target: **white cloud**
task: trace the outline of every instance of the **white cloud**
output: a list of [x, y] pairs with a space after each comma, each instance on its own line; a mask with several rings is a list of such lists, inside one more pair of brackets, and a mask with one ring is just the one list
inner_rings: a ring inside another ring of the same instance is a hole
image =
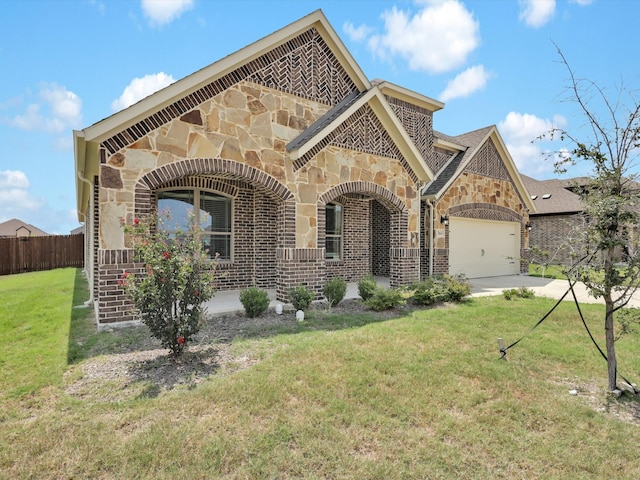
[[553, 171], [553, 164], [555, 159], [561, 153], [552, 153], [560, 150], [550, 141], [534, 141], [543, 134], [548, 132], [554, 128], [564, 128], [567, 120], [561, 116], [555, 116], [552, 120], [544, 119], [528, 113], [509, 112], [503, 121], [499, 122], [498, 128], [506, 143], [507, 147], [519, 170], [523, 173], [534, 176]]
[[594, 0], [569, 0], [570, 3], [575, 3], [581, 6], [586, 6], [592, 4]]
[[469, 68], [457, 75], [453, 80], [449, 81], [444, 91], [440, 94], [439, 99], [444, 102], [448, 101], [455, 98], [466, 97], [477, 91], [481, 90], [485, 88], [488, 80], [491, 76], [491, 73], [486, 71], [482, 65], [478, 65]]
[[124, 90], [120, 97], [112, 102], [111, 107], [114, 112], [124, 109], [144, 98], [169, 85], [175, 81], [173, 77], [162, 72], [148, 75], [141, 78], [134, 78]]
[[0, 189], [5, 190], [3, 189], [14, 188], [27, 189], [29, 186], [29, 182], [27, 176], [23, 172], [16, 170], [7, 170], [3, 171], [0, 171]]
[[519, 19], [529, 26], [534, 28], [538, 28], [546, 24], [554, 15], [556, 7], [556, 0], [519, 0], [520, 8], [520, 12]]
[[41, 85], [39, 92], [40, 102], [29, 104], [23, 113], [14, 116], [9, 122], [11, 126], [30, 131], [41, 131], [56, 134], [61, 134], [70, 129], [80, 127], [82, 123], [82, 101], [76, 94], [59, 85], [54, 83]]
[[17, 170], [0, 171], [0, 221], [5, 221], [14, 218], [19, 218], [24, 220], [24, 217], [37, 211], [43, 204], [42, 200], [36, 198], [31, 195], [29, 191], [30, 183], [25, 173]]
[[372, 32], [372, 28], [366, 25], [362, 25], [357, 27], [352, 23], [347, 21], [343, 25], [343, 30], [349, 37], [352, 41], [359, 42], [364, 40]]
[[150, 25], [159, 27], [169, 23], [178, 18], [185, 12], [193, 8], [193, 0], [141, 0], [141, 6], [142, 10]]
[[464, 64], [468, 56], [480, 43], [479, 24], [461, 2], [457, 0], [421, 2], [422, 8], [414, 15], [394, 7], [381, 14], [385, 24], [383, 35], [374, 35], [369, 38], [369, 48], [382, 59], [390, 59], [393, 55], [398, 55], [408, 61], [410, 70], [420, 70], [432, 73], [439, 73], [449, 71]]

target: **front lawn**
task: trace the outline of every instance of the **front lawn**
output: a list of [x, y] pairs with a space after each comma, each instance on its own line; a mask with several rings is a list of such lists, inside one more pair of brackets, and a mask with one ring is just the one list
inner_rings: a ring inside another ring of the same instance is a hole
[[[640, 478], [637, 456], [640, 417], [637, 398], [606, 398], [606, 365], [588, 339], [573, 306], [566, 301], [548, 319], [508, 353], [508, 361], [499, 360], [497, 337], [508, 344], [522, 336], [555, 303], [541, 298], [506, 301], [501, 296], [474, 298], [461, 304], [415, 311], [391, 320], [362, 314], [335, 316], [327, 312], [293, 328], [251, 331], [224, 348], [237, 358], [254, 359], [235, 371], [215, 369], [206, 381], [150, 395], [123, 396], [84, 396], [68, 391], [67, 367], [75, 380], [90, 362], [118, 364], [108, 350], [125, 336], [130, 343], [142, 335], [136, 328], [124, 333], [93, 333], [88, 318], [70, 318], [85, 298], [72, 298], [77, 278], [74, 269], [0, 278], [0, 305], [12, 304], [0, 311], [0, 355], [5, 377], [2, 381], [5, 409], [0, 415], [0, 473], [8, 478], [365, 478], [369, 479], [446, 478]], [[636, 381], [640, 366], [639, 335], [631, 334], [618, 342], [619, 370]], [[581, 306], [599, 340], [602, 306]], [[44, 306], [46, 293], [58, 291], [57, 305]]]

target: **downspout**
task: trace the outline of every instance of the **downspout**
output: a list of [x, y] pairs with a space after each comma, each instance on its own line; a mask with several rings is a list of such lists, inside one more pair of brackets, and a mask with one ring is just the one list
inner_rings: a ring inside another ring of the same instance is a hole
[[432, 277], [433, 273], [434, 248], [434, 203], [433, 199], [428, 201], [429, 207], [429, 277]]
[[[85, 183], [89, 186], [89, 191], [92, 192], [93, 190], [93, 184], [85, 177], [81, 174], [79, 170], [76, 170], [77, 178], [81, 181]], [[92, 285], [90, 289], [89, 287], [90, 296], [88, 300], [84, 302], [84, 305], [90, 306], [94, 302], [93, 289]], [[87, 218], [86, 213], [78, 211], [78, 214], [84, 218], [85, 232], [85, 242], [87, 241], [86, 239], [89, 234], [86, 232]], [[87, 273], [85, 270], [85, 274]], [[86, 264], [85, 267], [86, 269]]]

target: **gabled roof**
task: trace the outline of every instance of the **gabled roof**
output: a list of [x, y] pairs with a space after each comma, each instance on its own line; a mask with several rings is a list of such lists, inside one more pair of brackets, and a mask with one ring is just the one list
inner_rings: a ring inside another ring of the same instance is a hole
[[[465, 168], [484, 144], [488, 141], [492, 140], [526, 207], [531, 211], [535, 211], [535, 206], [530, 197], [514, 162], [496, 126], [492, 125], [453, 137], [434, 131], [434, 143], [437, 147], [440, 141], [446, 149], [453, 151], [451, 159], [437, 174], [436, 178], [422, 190], [423, 197], [437, 199], [441, 197]], [[459, 148], [456, 155], [455, 148]]]
[[522, 178], [527, 188], [536, 207], [535, 215], [565, 214], [582, 212], [583, 208], [580, 196], [568, 189], [571, 183], [570, 181], [558, 179], [553, 179], [540, 181], [522, 174]]
[[32, 225], [15, 218], [10, 220], [0, 223], [0, 237], [16, 237], [18, 231], [23, 230], [28, 234], [23, 236], [47, 236], [47, 233]]
[[413, 142], [390, 107], [378, 85], [375, 85], [368, 91], [349, 97], [328, 112], [294, 140], [287, 145], [292, 161], [298, 159], [314, 147], [365, 104], [370, 106], [420, 181], [428, 181], [434, 178], [434, 174], [428, 166]]
[[204, 86], [285, 43], [311, 28], [315, 28], [360, 92], [370, 90], [370, 83], [320, 9], [238, 51], [186, 77], [143, 99], [127, 108], [108, 117], [81, 131], [74, 131], [74, 150], [75, 156], [77, 203], [79, 216], [87, 203], [92, 185], [90, 179], [97, 174], [99, 169], [98, 146], [103, 141], [148, 117], [155, 112], [198, 90]]

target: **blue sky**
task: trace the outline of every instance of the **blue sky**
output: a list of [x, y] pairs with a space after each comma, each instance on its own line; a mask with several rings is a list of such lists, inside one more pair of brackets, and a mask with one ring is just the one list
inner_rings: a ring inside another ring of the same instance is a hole
[[[434, 115], [434, 128], [451, 136], [493, 124], [497, 125], [521, 172], [540, 179], [553, 177], [552, 162], [544, 160], [544, 151], [561, 149], [555, 143], [530, 143], [534, 137], [556, 125], [575, 132], [585, 125], [572, 103], [564, 101], [568, 77], [553, 43], [560, 47], [577, 75], [612, 90], [623, 80], [628, 88], [638, 89], [640, 78], [637, 26], [640, 22], [640, 2], [608, 0], [468, 0], [330, 0], [266, 1], [148, 0], [138, 1], [76, 0], [72, 1], [4, 0], [0, 17], [0, 172], [0, 223], [15, 217], [51, 233], [67, 233], [78, 225], [76, 214], [72, 130], [85, 128], [147, 95], [206, 66], [317, 9], [321, 9], [369, 79], [382, 78], [446, 103], [445, 108]], [[576, 169], [569, 174], [585, 173]]]

